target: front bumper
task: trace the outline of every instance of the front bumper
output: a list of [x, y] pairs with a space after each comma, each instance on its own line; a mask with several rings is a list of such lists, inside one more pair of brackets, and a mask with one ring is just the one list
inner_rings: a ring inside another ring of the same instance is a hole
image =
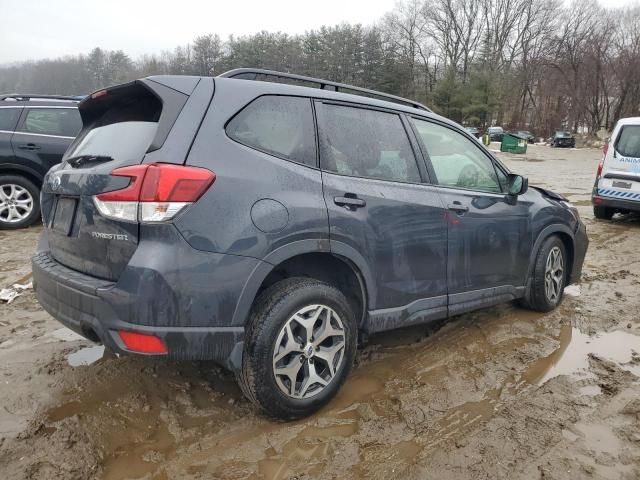
[[574, 237], [574, 257], [569, 282], [569, 284], [573, 284], [579, 282], [582, 272], [584, 262], [589, 243], [585, 224], [580, 221], [578, 224]]
[[[179, 282], [174, 283], [166, 272], [153, 270], [153, 275], [137, 266], [135, 254], [130, 263], [145, 285], [133, 284], [130, 276], [123, 275], [117, 283], [103, 280], [68, 268], [56, 261], [49, 251], [45, 232], [37, 253], [32, 258], [33, 281], [37, 299], [46, 311], [70, 329], [90, 340], [101, 343], [117, 353], [125, 354], [136, 353], [127, 349], [117, 332], [122, 330], [154, 335], [162, 339], [167, 346], [169, 358], [180, 360], [203, 360], [212, 361], [234, 371], [241, 367], [244, 333], [244, 325], [233, 325], [230, 320], [236, 305], [226, 288], [234, 284], [230, 281], [222, 283], [215, 273], [209, 272], [210, 283], [204, 280], [202, 275], [194, 277], [196, 281], [186, 282], [181, 276]], [[222, 261], [227, 268], [236, 259], [224, 259], [212, 253], [216, 261]], [[173, 244], [173, 257], [179, 257], [180, 248]], [[184, 274], [189, 277], [188, 267], [181, 258]], [[250, 260], [246, 266], [249, 271], [256, 266]], [[167, 261], [170, 271], [176, 267]], [[219, 295], [227, 302], [220, 303]]]

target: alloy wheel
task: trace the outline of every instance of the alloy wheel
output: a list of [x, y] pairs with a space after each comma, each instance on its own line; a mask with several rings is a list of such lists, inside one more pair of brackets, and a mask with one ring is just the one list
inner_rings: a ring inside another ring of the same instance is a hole
[[549, 253], [547, 258], [545, 272], [545, 293], [548, 300], [553, 303], [556, 303], [561, 294], [564, 280], [564, 263], [562, 251], [558, 246], [554, 246]]
[[292, 315], [283, 326], [277, 338], [273, 354], [273, 371], [277, 385], [284, 394], [295, 399], [305, 399], [315, 396], [325, 389], [335, 377], [343, 362], [345, 347], [345, 329], [342, 321], [336, 312], [326, 305], [316, 304], [303, 307]]
[[25, 188], [19, 185], [13, 184], [0, 185], [0, 221], [8, 223], [16, 223], [25, 220], [32, 213], [34, 206], [34, 200], [30, 192]]

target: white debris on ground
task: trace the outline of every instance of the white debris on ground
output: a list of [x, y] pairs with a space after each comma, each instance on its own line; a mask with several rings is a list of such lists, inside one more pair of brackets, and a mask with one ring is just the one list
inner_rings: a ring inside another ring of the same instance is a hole
[[573, 297], [579, 297], [581, 294], [581, 289], [580, 285], [576, 284], [572, 285], [570, 285], [566, 287], [565, 286], [564, 293], [565, 295]]
[[33, 283], [29, 282], [28, 284], [22, 284], [16, 283], [6, 288], [0, 289], [0, 301], [3, 301], [7, 303], [10, 303], [23, 293], [26, 290], [33, 289]]

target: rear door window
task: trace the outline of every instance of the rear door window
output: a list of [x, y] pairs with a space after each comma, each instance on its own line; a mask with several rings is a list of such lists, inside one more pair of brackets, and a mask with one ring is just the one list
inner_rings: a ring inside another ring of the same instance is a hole
[[75, 137], [79, 132], [82, 126], [82, 122], [77, 108], [27, 108], [26, 115], [22, 124], [20, 131], [28, 133], [70, 137]]
[[315, 137], [311, 102], [310, 98], [268, 95], [259, 97], [238, 113], [228, 124], [226, 128], [227, 135], [234, 140], [244, 145], [275, 156], [311, 166], [316, 166], [316, 156]]
[[21, 112], [21, 108], [0, 108], [0, 130], [12, 132], [16, 125]]
[[399, 115], [392, 113], [342, 105], [318, 103], [318, 112], [322, 169], [343, 175], [405, 182], [420, 183], [421, 179], [415, 157], [408, 137]]
[[627, 125], [622, 128], [616, 144], [616, 151], [623, 156], [636, 158], [640, 158], [640, 125]]

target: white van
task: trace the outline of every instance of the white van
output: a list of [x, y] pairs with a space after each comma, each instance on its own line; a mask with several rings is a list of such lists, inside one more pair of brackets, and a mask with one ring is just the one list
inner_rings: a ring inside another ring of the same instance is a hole
[[598, 167], [596, 180], [592, 195], [592, 200], [595, 217], [601, 219], [610, 219], [616, 212], [625, 213], [632, 211], [640, 211], [640, 117], [620, 119], [615, 127], [611, 138], [603, 149], [604, 156]]

